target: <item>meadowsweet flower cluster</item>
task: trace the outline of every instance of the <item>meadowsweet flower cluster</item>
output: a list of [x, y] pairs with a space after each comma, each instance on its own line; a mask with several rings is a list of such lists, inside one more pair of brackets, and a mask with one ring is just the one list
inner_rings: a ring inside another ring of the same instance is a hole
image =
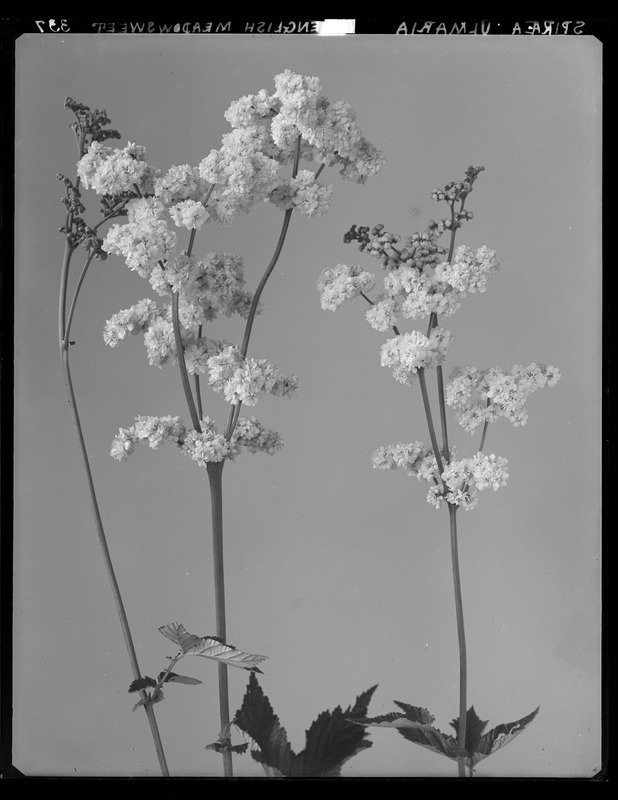
[[77, 164], [77, 173], [85, 188], [90, 188], [100, 195], [120, 195], [137, 190], [143, 194], [152, 193], [157, 172], [146, 163], [146, 148], [129, 142], [124, 149], [114, 149], [101, 145], [99, 141], [93, 141], [88, 151]]
[[215, 187], [212, 197], [212, 216], [219, 222], [228, 223], [241, 213], [247, 213], [257, 201], [266, 200], [283, 209], [297, 208], [301, 213], [311, 216], [327, 211], [332, 188], [319, 185], [312, 171], [302, 170], [295, 178], [284, 179], [281, 166], [292, 162], [299, 141], [301, 158], [327, 166], [340, 165], [342, 177], [361, 183], [381, 169], [384, 162], [383, 156], [362, 134], [356, 123], [354, 112], [348, 104], [342, 102], [332, 103], [322, 94], [319, 78], [301, 76], [287, 70], [275, 77], [275, 92], [270, 96], [264, 89], [255, 95], [244, 96], [230, 106], [225, 115], [233, 130], [224, 136], [222, 147], [213, 151], [199, 164], [199, 175]]
[[165, 207], [161, 201], [153, 197], [132, 199], [126, 206], [128, 222], [122, 225], [116, 224], [111, 226], [103, 242], [103, 249], [109, 254], [123, 257], [128, 267], [144, 278], [148, 278], [156, 266], [173, 254], [177, 243], [176, 233], [169, 230], [167, 219], [163, 218]]
[[560, 378], [560, 372], [554, 367], [533, 363], [525, 367], [515, 365], [508, 373], [498, 368], [480, 370], [474, 367], [457, 368], [453, 370], [445, 389], [446, 403], [456, 410], [459, 424], [468, 432], [472, 432], [481, 424], [494, 421], [500, 417], [504, 417], [516, 426], [526, 424], [528, 415], [525, 404], [530, 394], [540, 388], [555, 386]]
[[363, 271], [361, 267], [357, 265], [338, 264], [337, 266], [324, 269], [318, 279], [317, 285], [321, 300], [321, 307], [325, 310], [335, 310], [344, 302], [372, 289], [375, 284], [375, 276], [369, 272]]
[[499, 265], [495, 257], [495, 251], [491, 250], [485, 246], [474, 250], [465, 246], [459, 246], [455, 252], [455, 256], [452, 263], [443, 262], [436, 267], [435, 274], [438, 281], [446, 283], [462, 295], [477, 292], [483, 293], [486, 289], [487, 282], [489, 275], [496, 271]]
[[445, 468], [442, 474], [442, 483], [432, 486], [429, 491], [427, 497], [428, 502], [439, 508], [442, 502], [463, 507], [467, 511], [473, 509], [478, 503], [478, 492], [486, 488], [491, 488], [495, 491], [502, 486], [506, 485], [508, 474], [506, 470], [507, 460], [498, 456], [485, 454], [480, 452], [471, 458], [451, 461]]
[[456, 451], [452, 447], [449, 455], [450, 461], [446, 463], [445, 453], [440, 454], [443, 460], [443, 470], [440, 475], [435, 455], [431, 448], [426, 448], [421, 441], [410, 443], [399, 443], [379, 448], [372, 455], [373, 468], [378, 469], [390, 469], [403, 468], [409, 476], [432, 484], [426, 500], [437, 508], [445, 501], [450, 504], [460, 506], [467, 510], [474, 508], [478, 502], [478, 492], [487, 488], [497, 489], [507, 483], [508, 475], [506, 470], [507, 460], [495, 455], [487, 455], [481, 452], [468, 459], [456, 459]]
[[445, 360], [447, 350], [451, 337], [450, 332], [440, 328], [433, 328], [428, 337], [418, 331], [413, 331], [388, 340], [381, 348], [381, 365], [391, 367], [395, 379], [407, 385], [412, 385], [415, 374], [419, 369], [433, 367]]
[[286, 377], [270, 363], [263, 359], [243, 358], [237, 347], [230, 346], [208, 359], [209, 385], [217, 392], [222, 392], [227, 402], [231, 404], [243, 403], [249, 406], [255, 405], [263, 394], [269, 393], [276, 396], [292, 396], [298, 385], [297, 375]]
[[264, 427], [255, 417], [247, 418], [241, 417], [233, 434], [229, 441], [217, 431], [216, 425], [208, 416], [200, 421], [201, 432], [187, 428], [178, 417], [139, 416], [132, 427], [121, 428], [113, 441], [110, 453], [113, 458], [119, 461], [125, 461], [134, 451], [137, 444], [146, 443], [153, 449], [159, 449], [166, 441], [176, 445], [180, 451], [202, 466], [227, 459], [233, 460], [244, 448], [253, 453], [262, 452], [272, 455], [283, 446], [282, 438], [279, 434]]

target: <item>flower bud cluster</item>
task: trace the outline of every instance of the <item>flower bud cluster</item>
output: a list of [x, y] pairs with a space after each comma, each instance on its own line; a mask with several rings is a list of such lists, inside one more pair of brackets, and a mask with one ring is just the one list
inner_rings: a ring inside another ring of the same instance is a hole
[[541, 388], [555, 386], [561, 376], [556, 367], [532, 363], [526, 367], [515, 365], [508, 373], [498, 368], [480, 370], [474, 367], [467, 367], [454, 369], [445, 388], [446, 403], [456, 410], [459, 424], [468, 432], [472, 432], [485, 422], [492, 422], [502, 416], [516, 426], [527, 424], [528, 414], [525, 404], [530, 394]]
[[472, 191], [473, 185], [479, 173], [484, 170], [484, 167], [474, 167], [470, 166], [467, 170], [463, 181], [457, 181], [449, 182], [445, 187], [434, 190], [429, 196], [436, 201], [445, 201], [452, 206], [456, 202], [465, 200], [468, 194]]
[[67, 96], [65, 99], [64, 107], [74, 113], [77, 120], [69, 125], [74, 132], [78, 143], [82, 137], [89, 142], [96, 141], [100, 142], [109, 139], [120, 139], [120, 133], [112, 129], [105, 130], [105, 127], [111, 123], [106, 111], [96, 109], [93, 111], [86, 105], [78, 102]]

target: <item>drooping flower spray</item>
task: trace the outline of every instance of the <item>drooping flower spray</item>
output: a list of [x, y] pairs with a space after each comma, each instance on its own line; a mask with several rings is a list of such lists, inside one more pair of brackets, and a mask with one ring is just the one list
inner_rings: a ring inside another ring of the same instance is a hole
[[[402, 239], [386, 231], [382, 223], [372, 228], [353, 225], [344, 237], [344, 242], [358, 241], [359, 249], [378, 259], [385, 271], [384, 290], [374, 301], [367, 295], [376, 285], [376, 276], [357, 265], [340, 264], [323, 270], [317, 283], [323, 310], [335, 310], [346, 300], [362, 297], [370, 306], [365, 315], [369, 324], [380, 333], [392, 330], [395, 335], [381, 346], [381, 365], [390, 368], [395, 379], [406, 386], [419, 385], [429, 433], [430, 446], [418, 441], [384, 446], [375, 451], [372, 458], [374, 469], [404, 469], [408, 475], [430, 484], [426, 500], [437, 508], [446, 505], [449, 517], [451, 560], [459, 649], [459, 717], [453, 721], [456, 737], [444, 734], [432, 725], [433, 717], [425, 708], [398, 703], [402, 711], [364, 720], [360, 724], [397, 728], [405, 738], [457, 761], [460, 778], [472, 773], [476, 764], [524, 730], [538, 710], [515, 722], [501, 725], [483, 734], [486, 723], [478, 718], [473, 707], [467, 708], [467, 657], [458, 549], [457, 512], [461, 508], [467, 511], [476, 507], [480, 490], [504, 486], [508, 478], [506, 458], [484, 452], [489, 424], [502, 416], [517, 426], [527, 421], [526, 400], [535, 389], [555, 385], [561, 376], [556, 368], [539, 364], [502, 369], [455, 368], [445, 386], [442, 365], [446, 358], [451, 334], [437, 324], [440, 316], [447, 317], [455, 313], [468, 293], [485, 292], [488, 280], [499, 267], [495, 252], [486, 247], [472, 248], [454, 243], [458, 229], [473, 216], [464, 206], [482, 167], [469, 167], [463, 181], [452, 182], [430, 194], [433, 200], [446, 203], [450, 214], [444, 219], [429, 222], [427, 229]], [[463, 459], [449, 443], [446, 407], [454, 408], [458, 423], [470, 434], [482, 429], [477, 451]], [[438, 437], [427, 386], [427, 370], [436, 370], [441, 443]], [[426, 331], [399, 332], [400, 318], [416, 320], [429, 317]], [[440, 245], [442, 235], [449, 234], [448, 247]]]
[[[234, 102], [225, 115], [232, 128], [217, 151], [213, 149], [197, 166], [175, 165], [164, 173], [147, 164], [145, 148], [131, 143], [122, 149], [106, 148], [94, 137], [77, 166], [80, 183], [103, 197], [104, 205], [126, 215], [126, 223], [112, 225], [103, 241], [97, 240], [97, 252], [121, 256], [129, 268], [147, 280], [160, 300], [146, 298], [107, 319], [104, 341], [113, 348], [130, 335], [142, 335], [151, 366], [177, 366], [191, 421], [186, 425], [178, 416], [136, 417], [133, 425], [120, 429], [112, 444], [111, 456], [123, 462], [140, 442], [157, 450], [166, 440], [207, 470], [211, 499], [215, 598], [216, 636], [201, 638], [188, 633], [180, 623], [162, 626], [161, 632], [181, 648], [175, 660], [188, 653], [213, 657], [219, 664], [220, 734], [213, 748], [223, 755], [224, 775], [232, 776], [232, 753], [241, 748], [231, 744], [227, 665], [256, 671], [264, 657], [246, 654], [227, 644], [223, 550], [223, 467], [243, 449], [273, 454], [283, 445], [279, 434], [264, 427], [255, 417], [240, 417], [242, 404], [253, 407], [263, 395], [291, 396], [299, 385], [297, 375], [285, 375], [266, 359], [247, 356], [255, 317], [260, 313], [262, 292], [280, 257], [294, 210], [311, 217], [327, 212], [333, 187], [317, 181], [325, 167], [337, 166], [342, 177], [361, 184], [381, 169], [384, 159], [380, 152], [362, 135], [350, 106], [342, 101], [331, 103], [322, 93], [319, 78], [304, 77], [287, 70], [275, 77], [275, 93], [264, 90]], [[231, 253], [194, 253], [197, 233], [209, 222], [227, 224], [265, 200], [284, 213], [276, 247], [254, 293], [246, 289], [243, 258]], [[180, 679], [167, 668], [155, 679], [147, 677], [135, 679], [130, 690], [142, 692], [139, 704], [149, 709], [163, 697], [162, 684]], [[220, 316], [240, 316], [245, 322], [241, 345], [206, 336], [206, 327]], [[201, 378], [230, 405], [227, 421], [221, 426], [204, 413]], [[302, 161], [309, 162], [314, 169], [301, 169]], [[182, 250], [182, 235], [188, 239]]]

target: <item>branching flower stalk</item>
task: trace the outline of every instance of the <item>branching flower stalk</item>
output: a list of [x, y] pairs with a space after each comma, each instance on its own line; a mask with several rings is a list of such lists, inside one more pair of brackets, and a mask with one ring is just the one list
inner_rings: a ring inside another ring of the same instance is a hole
[[[381, 347], [381, 364], [391, 368], [396, 380], [409, 387], [418, 379], [431, 445], [428, 449], [421, 442], [399, 443], [378, 449], [373, 455], [373, 467], [380, 469], [404, 468], [409, 475], [432, 484], [426, 499], [438, 509], [443, 502], [448, 508], [452, 569], [459, 652], [459, 717], [452, 723], [457, 732], [456, 740], [432, 727], [433, 718], [426, 709], [400, 704], [406, 710], [360, 723], [398, 728], [405, 737], [457, 761], [459, 777], [471, 776], [475, 764], [518, 734], [538, 713], [480, 735], [485, 725], [467, 705], [467, 657], [458, 546], [457, 513], [461, 506], [467, 511], [475, 507], [479, 490], [504, 486], [508, 477], [505, 458], [483, 453], [489, 423], [503, 416], [515, 425], [524, 425], [528, 417], [523, 405], [530, 393], [544, 386], [554, 386], [561, 376], [556, 368], [544, 365], [514, 366], [509, 373], [497, 368], [485, 370], [469, 367], [455, 369], [445, 386], [442, 369], [451, 334], [438, 326], [439, 315], [450, 316], [456, 312], [466, 294], [485, 291], [488, 278], [499, 266], [494, 252], [485, 247], [474, 250], [465, 246], [455, 247], [456, 231], [473, 216], [464, 206], [482, 167], [469, 167], [463, 181], [452, 182], [430, 194], [433, 200], [449, 204], [449, 218], [431, 222], [425, 231], [408, 236], [401, 248], [399, 236], [387, 232], [381, 224], [372, 228], [353, 225], [344, 237], [344, 242], [359, 241], [359, 249], [378, 259], [387, 273], [384, 279], [384, 292], [374, 301], [367, 294], [376, 284], [375, 276], [356, 265], [341, 264], [325, 269], [318, 280], [322, 309], [334, 311], [343, 302], [361, 295], [371, 306], [365, 317], [373, 328], [383, 333], [391, 329], [396, 335]], [[446, 406], [454, 407], [460, 425], [471, 434], [482, 424], [481, 444], [473, 457], [460, 459], [449, 443]], [[426, 380], [426, 370], [436, 368], [440, 425], [442, 442], [439, 446]], [[417, 331], [401, 334], [397, 325], [399, 317], [418, 319], [429, 316], [426, 334]], [[439, 237], [450, 230], [448, 251], [439, 245]]]
[[[162, 305], [148, 298], [108, 319], [104, 333], [106, 343], [114, 347], [130, 334], [143, 334], [149, 361], [154, 367], [177, 363], [192, 426], [185, 426], [179, 417], [136, 417], [134, 426], [119, 429], [110, 454], [119, 461], [125, 460], [139, 442], [146, 442], [155, 450], [168, 440], [207, 470], [211, 497], [211, 516], [217, 640], [227, 641], [224, 578], [222, 473], [226, 461], [234, 459], [242, 449], [272, 454], [283, 445], [278, 433], [266, 429], [254, 418], [241, 418], [241, 405], [254, 406], [262, 395], [291, 396], [299, 383], [296, 375], [285, 376], [269, 361], [247, 357], [250, 338], [264, 288], [281, 255], [293, 211], [312, 217], [327, 212], [333, 187], [320, 184], [317, 179], [326, 166], [338, 166], [343, 177], [361, 184], [381, 169], [384, 160], [380, 152], [361, 134], [350, 106], [344, 102], [331, 103], [322, 93], [318, 78], [298, 76], [288, 70], [275, 77], [276, 92], [271, 95], [265, 90], [232, 103], [225, 115], [233, 130], [224, 136], [221, 149], [212, 151], [197, 165], [172, 166], [165, 174], [147, 164], [145, 148], [130, 144], [123, 150], [103, 149], [94, 141], [77, 168], [86, 186], [111, 200], [131, 175], [139, 193], [126, 204], [127, 224], [112, 226], [101, 247], [107, 253], [121, 256], [164, 300]], [[283, 222], [276, 248], [255, 293], [246, 292], [242, 258], [229, 253], [194, 254], [196, 234], [208, 222], [228, 224], [263, 200], [283, 211]], [[232, 753], [239, 749], [231, 744], [227, 665], [219, 661], [220, 735], [215, 749], [222, 754], [225, 777], [232, 777]], [[246, 319], [241, 347], [203, 335], [205, 325], [222, 314]], [[221, 434], [212, 418], [204, 416], [200, 378], [207, 375], [208, 384], [230, 404], [227, 423]], [[190, 232], [188, 247], [179, 253], [176, 227]], [[299, 169], [301, 159], [318, 164], [317, 170]], [[189, 377], [194, 374], [194, 396]]]
[[[103, 218], [91, 229], [86, 225], [80, 215], [85, 209], [80, 200], [80, 179], [76, 179], [74, 183], [60, 175], [67, 190], [67, 197], [63, 200], [67, 210], [65, 225], [61, 230], [65, 235], [65, 247], [61, 272], [58, 321], [59, 331], [59, 345], [68, 399], [87, 484], [89, 498], [97, 535], [125, 643], [134, 680], [141, 680], [141, 674], [127, 616], [115, 572], [101, 516], [89, 461], [71, 375], [69, 348], [76, 343], [70, 339], [73, 316], [79, 294], [88, 270], [94, 258], [104, 259], [106, 255], [101, 249], [101, 240], [96, 237], [96, 230], [106, 222], [120, 215], [128, 198], [120, 199], [116, 205], [104, 208]], [[64, 106], [73, 111], [77, 121], [71, 125], [76, 135], [80, 160], [84, 155], [86, 144], [111, 138], [120, 138], [116, 131], [104, 129], [110, 122], [105, 112], [92, 111], [68, 97]], [[154, 710], [150, 704], [144, 704], [161, 772], [164, 777], [170, 776]], [[66, 311], [69, 277], [72, 257], [81, 246], [87, 251], [87, 257], [74, 291], [68, 315]], [[143, 701], [147, 694], [142, 690], [140, 694]]]

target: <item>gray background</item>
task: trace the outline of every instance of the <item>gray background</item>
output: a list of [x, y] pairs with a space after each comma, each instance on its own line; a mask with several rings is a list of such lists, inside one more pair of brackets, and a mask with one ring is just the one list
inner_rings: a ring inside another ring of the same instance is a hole
[[[486, 449], [509, 459], [508, 487], [481, 495], [479, 509], [459, 515], [462, 576], [468, 640], [469, 701], [490, 725], [517, 719], [541, 705], [539, 717], [516, 741], [479, 765], [481, 776], [589, 776], [599, 768], [600, 714], [599, 639], [599, 495], [601, 315], [600, 216], [601, 46], [592, 37], [468, 37], [34, 36], [17, 41], [16, 353], [14, 762], [29, 775], [159, 775], [144, 713], [131, 714], [130, 669], [96, 540], [66, 397], [57, 345], [57, 296], [63, 247], [61, 189], [55, 173], [75, 174], [76, 149], [64, 96], [107, 110], [123, 139], [148, 146], [149, 161], [160, 168], [200, 161], [230, 128], [222, 115], [233, 100], [264, 88], [274, 92], [273, 76], [285, 69], [319, 77], [328, 97], [350, 101], [366, 136], [385, 151], [389, 164], [363, 187], [343, 182], [332, 169], [323, 178], [336, 185], [330, 213], [321, 219], [293, 218], [283, 255], [265, 293], [265, 313], [257, 320], [249, 352], [301, 377], [296, 399], [264, 398], [253, 413], [284, 436], [285, 448], [275, 457], [245, 454], [224, 470], [228, 639], [242, 649], [269, 655], [260, 680], [296, 750], [304, 747], [304, 731], [321, 710], [353, 702], [356, 695], [378, 682], [370, 712], [391, 712], [394, 699], [429, 707], [443, 731], [458, 711], [458, 659], [446, 514], [425, 503], [426, 487], [402, 474], [373, 471], [369, 455], [381, 444], [428, 439], [419, 390], [402, 387], [378, 361], [384, 338], [365, 323], [363, 301], [322, 312], [314, 283], [324, 266], [347, 261], [377, 271], [380, 265], [341, 240], [349, 225], [384, 223], [391, 232], [413, 232], [444, 212], [427, 195], [474, 164], [485, 166], [467, 206], [476, 214], [457, 242], [496, 249], [502, 266], [485, 295], [472, 295], [445, 325], [454, 333], [447, 367], [552, 363], [562, 371], [562, 382], [530, 398], [530, 422], [521, 429], [502, 421], [490, 429]], [[107, 455], [114, 434], [138, 414], [187, 415], [177, 370], [151, 368], [139, 338], [109, 350], [100, 335], [106, 318], [150, 295], [150, 287], [115, 257], [90, 270], [74, 321], [73, 373], [101, 508], [143, 671], [155, 675], [175, 649], [156, 629], [175, 620], [199, 635], [215, 632], [207, 473], [171, 449], [141, 449], [124, 465]], [[184, 659], [180, 671], [205, 681], [198, 687], [170, 686], [156, 711], [173, 775], [221, 775], [220, 756], [202, 749], [218, 735], [216, 666], [205, 659]], [[245, 257], [248, 285], [254, 289], [279, 237], [281, 212], [266, 204], [227, 228], [206, 227], [196, 238], [196, 251], [229, 250]], [[394, 731], [372, 729], [373, 747], [345, 765], [344, 776], [455, 776], [456, 764], [407, 742]], [[248, 674], [230, 671], [231, 709], [241, 703]], [[243, 322], [223, 320], [207, 334], [240, 340]], [[224, 402], [206, 389], [205, 411], [221, 422], [227, 417]], [[465, 455], [478, 447], [451, 419], [451, 438]], [[263, 775], [247, 756], [235, 760], [236, 775]], [[99, 201], [87, 193], [91, 222]]]

